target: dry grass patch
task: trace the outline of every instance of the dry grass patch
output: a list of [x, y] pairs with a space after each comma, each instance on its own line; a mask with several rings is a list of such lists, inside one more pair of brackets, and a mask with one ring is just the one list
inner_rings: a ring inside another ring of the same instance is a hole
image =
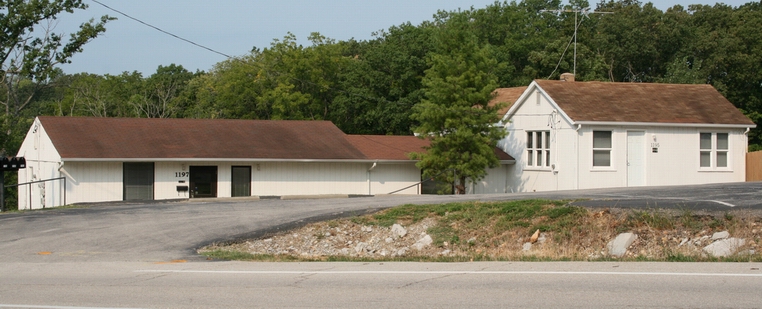
[[[710, 243], [713, 232], [728, 231], [732, 237], [746, 239], [746, 244], [739, 254], [721, 260], [743, 260], [762, 261], [762, 257], [757, 249], [762, 233], [762, 217], [759, 212], [745, 211], [732, 211], [715, 213], [654, 209], [638, 210], [616, 209], [590, 209], [569, 205], [567, 201], [527, 200], [492, 203], [476, 202], [431, 205], [405, 205], [365, 216], [312, 224], [293, 231], [227, 246], [212, 246], [199, 251], [215, 258], [224, 258], [225, 252], [231, 252], [231, 259], [262, 260], [363, 260], [419, 260], [442, 261], [495, 260], [609, 260], [606, 244], [622, 232], [635, 232], [638, 237], [622, 260], [692, 261], [719, 260], [703, 255], [701, 249]], [[428, 234], [433, 240], [432, 244], [420, 249], [414, 249], [416, 242]], [[395, 224], [403, 225], [409, 233], [403, 237], [394, 236], [391, 226]], [[538, 231], [536, 239], [531, 238]]]

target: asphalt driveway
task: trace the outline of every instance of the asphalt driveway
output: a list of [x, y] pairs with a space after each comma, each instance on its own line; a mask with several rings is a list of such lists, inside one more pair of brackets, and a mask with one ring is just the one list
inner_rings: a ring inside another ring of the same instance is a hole
[[146, 203], [123, 203], [5, 214], [0, 214], [0, 260], [7, 262], [97, 262], [104, 261], [162, 262], [181, 259], [188, 260], [201, 260], [194, 250], [210, 243], [254, 237], [291, 228], [308, 222], [368, 213], [381, 209], [409, 203], [416, 204], [437, 203], [476, 200], [491, 201], [538, 198], [549, 199], [580, 199], [573, 204], [591, 207], [685, 208], [699, 210], [762, 209], [762, 182], [711, 185], [606, 189], [513, 194], [446, 196], [384, 196], [360, 198], [288, 200], [246, 200], [218, 199]]

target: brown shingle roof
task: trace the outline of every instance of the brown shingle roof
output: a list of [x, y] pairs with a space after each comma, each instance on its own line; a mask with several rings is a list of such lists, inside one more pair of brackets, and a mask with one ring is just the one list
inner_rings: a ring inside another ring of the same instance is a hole
[[495, 97], [490, 101], [489, 105], [492, 106], [499, 103], [505, 103], [505, 106], [498, 111], [498, 112], [501, 117], [505, 115], [512, 106], [519, 98], [528, 87], [523, 85], [522, 87], [502, 88], [496, 89], [494, 93]]
[[[408, 154], [414, 152], [425, 152], [424, 148], [430, 144], [428, 140], [423, 139], [413, 136], [399, 136], [377, 135], [346, 135], [347, 139], [370, 159], [381, 160], [409, 160]], [[515, 159], [500, 149], [495, 146], [494, 150], [499, 160], [513, 161]]]
[[423, 147], [430, 145], [428, 141], [414, 136], [400, 136], [378, 135], [346, 135], [347, 140], [359, 150], [367, 157], [371, 159], [384, 160], [411, 160], [406, 154], [414, 152], [424, 152]]
[[187, 119], [107, 118], [77, 117], [51, 117], [41, 116], [39, 119], [62, 158], [189, 158], [294, 159], [315, 159], [340, 160], [367, 159], [364, 155], [345, 139], [345, 134], [329, 121], [273, 121], [267, 120]]
[[710, 85], [638, 83], [586, 82], [569, 82], [549, 80], [536, 80], [536, 82], [573, 121], [669, 123], [711, 124], [754, 125], [752, 121], [744, 115], [731, 103]]
[[[346, 135], [329, 121], [282, 121], [260, 120], [113, 118], [39, 116], [39, 120], [62, 158], [67, 159], [265, 159], [302, 160], [409, 160], [407, 153], [424, 151], [423, 147], [429, 145], [428, 141], [411, 136], [359, 135]], [[496, 153], [501, 160], [514, 160], [512, 157], [496, 148]]]

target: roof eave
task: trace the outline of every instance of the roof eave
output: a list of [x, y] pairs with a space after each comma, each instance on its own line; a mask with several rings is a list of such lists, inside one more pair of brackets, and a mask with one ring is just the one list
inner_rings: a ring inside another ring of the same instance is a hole
[[585, 126], [589, 125], [604, 126], [626, 126], [649, 127], [683, 127], [706, 128], [730, 128], [737, 129], [756, 128], [756, 124], [720, 124], [698, 123], [671, 123], [649, 122], [627, 122], [605, 121], [577, 121], [572, 123], [575, 125], [581, 125]]
[[286, 162], [309, 163], [378, 163], [391, 164], [414, 163], [418, 161], [414, 160], [401, 160], [379, 159], [287, 159], [251, 158], [62, 158], [61, 160], [65, 162], [211, 162], [250, 162], [254, 163], [261, 162]]

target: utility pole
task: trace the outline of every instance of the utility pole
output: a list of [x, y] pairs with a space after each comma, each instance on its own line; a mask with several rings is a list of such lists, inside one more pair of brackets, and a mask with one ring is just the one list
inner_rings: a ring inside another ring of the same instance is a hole
[[575, 9], [553, 10], [542, 10], [539, 12], [551, 12], [558, 13], [569, 12], [569, 13], [573, 12], [575, 17], [574, 26], [574, 36], [573, 34], [574, 42], [574, 46], [573, 69], [573, 73], [576, 77], [576, 66], [577, 44], [577, 34], [578, 28], [581, 23], [581, 20], [578, 24], [578, 16], [581, 12], [583, 16], [589, 18], [589, 14], [614, 14], [614, 12], [599, 12], [593, 11], [589, 8], [585, 8], [583, 9]]

